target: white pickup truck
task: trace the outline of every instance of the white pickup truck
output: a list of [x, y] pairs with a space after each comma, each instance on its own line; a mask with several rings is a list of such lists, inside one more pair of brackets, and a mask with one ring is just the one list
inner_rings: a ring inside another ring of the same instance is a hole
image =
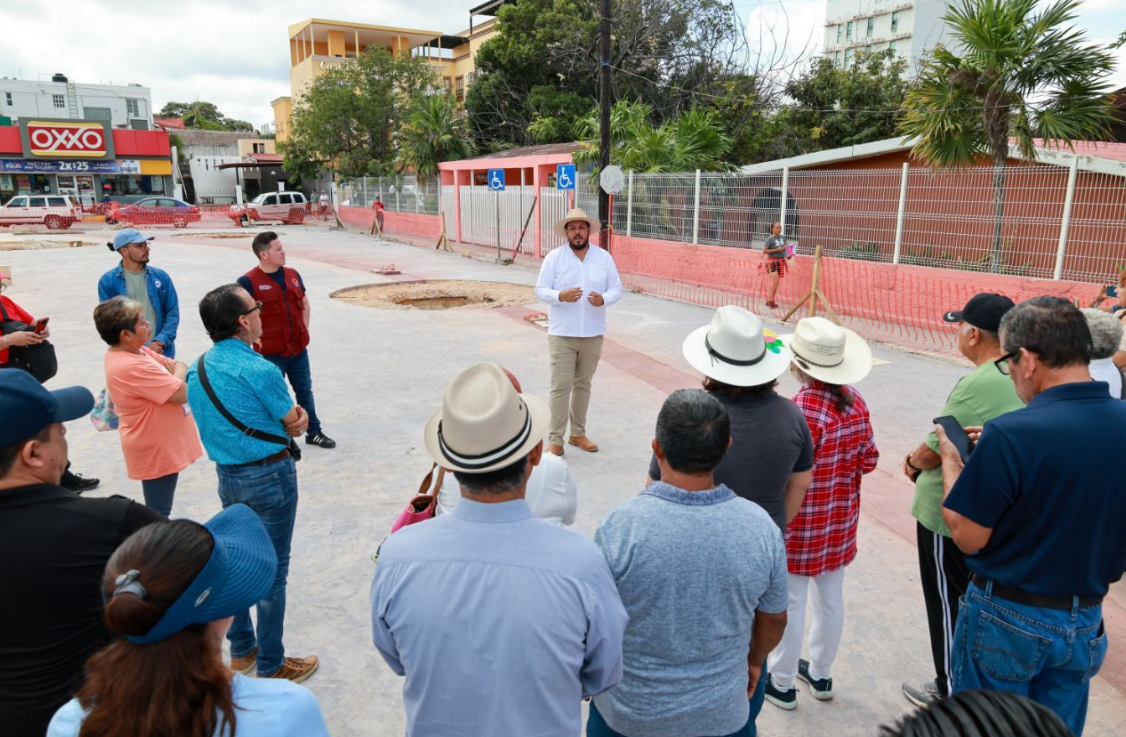
[[82, 217], [80, 209], [68, 195], [16, 195], [0, 208], [0, 227], [15, 225], [43, 225], [52, 230], [68, 228]]

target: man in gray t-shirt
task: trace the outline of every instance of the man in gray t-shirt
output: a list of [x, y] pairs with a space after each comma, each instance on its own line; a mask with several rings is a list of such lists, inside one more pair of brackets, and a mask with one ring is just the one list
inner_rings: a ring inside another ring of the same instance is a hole
[[767, 259], [766, 266], [771, 282], [770, 291], [765, 305], [773, 309], [777, 307], [775, 300], [776, 295], [781, 279], [785, 274], [788, 265], [787, 256], [787, 247], [782, 234], [782, 223], [774, 222], [771, 227], [771, 234], [764, 243], [763, 252]]
[[594, 538], [608, 563], [629, 618], [623, 642], [624, 677], [617, 687], [593, 698], [587, 733], [680, 737], [733, 734], [753, 723], [763, 702], [762, 664], [785, 630], [788, 594], [785, 548], [780, 530], [762, 509], [715, 482], [713, 472], [727, 449], [732, 430], [726, 410], [716, 398], [700, 390], [680, 390], [669, 396], [660, 412], [653, 446], [663, 479], [612, 511], [600, 525]]

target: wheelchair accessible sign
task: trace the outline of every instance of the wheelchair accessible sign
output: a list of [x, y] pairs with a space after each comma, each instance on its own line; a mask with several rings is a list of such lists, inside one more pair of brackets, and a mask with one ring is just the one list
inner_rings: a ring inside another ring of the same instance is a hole
[[488, 189], [497, 192], [505, 190], [505, 169], [489, 169], [487, 181], [488, 183]]
[[556, 188], [559, 190], [574, 190], [576, 187], [576, 168], [574, 164], [562, 164], [557, 165], [556, 178]]

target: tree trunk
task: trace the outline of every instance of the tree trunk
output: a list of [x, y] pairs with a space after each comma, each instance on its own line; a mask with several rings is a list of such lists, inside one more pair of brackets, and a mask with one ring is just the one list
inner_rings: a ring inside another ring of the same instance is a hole
[[990, 257], [990, 273], [997, 273], [1000, 268], [1002, 257], [1002, 237], [1006, 176], [1006, 163], [1002, 160], [1000, 163], [994, 162], [993, 175], [994, 210], [994, 234]]

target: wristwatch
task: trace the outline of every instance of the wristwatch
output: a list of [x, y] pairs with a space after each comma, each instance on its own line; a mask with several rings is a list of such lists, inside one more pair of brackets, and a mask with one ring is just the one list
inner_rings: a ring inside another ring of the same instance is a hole
[[926, 470], [913, 465], [910, 460], [913, 454], [909, 453], [905, 458], [905, 462], [908, 467], [915, 471], [922, 472], [920, 471]]

